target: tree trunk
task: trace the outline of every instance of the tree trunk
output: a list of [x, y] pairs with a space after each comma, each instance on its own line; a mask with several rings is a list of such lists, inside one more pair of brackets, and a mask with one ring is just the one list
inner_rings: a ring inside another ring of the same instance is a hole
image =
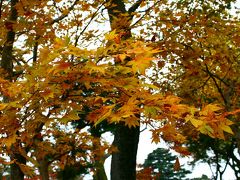
[[[136, 180], [136, 160], [140, 131], [140, 127], [133, 128], [129, 128], [123, 124], [117, 124], [114, 136], [114, 140], [113, 145], [118, 148], [119, 152], [114, 153], [112, 154], [111, 171], [111, 180]], [[127, 11], [123, 0], [106, 0], [111, 3], [106, 7], [108, 11], [111, 29], [116, 31], [117, 33], [121, 33], [126, 34], [120, 38], [127, 39], [131, 38], [131, 30], [130, 26], [133, 16], [134, 12], [140, 5], [143, 0], [139, 0], [134, 3]], [[124, 21], [126, 23], [120, 23]], [[122, 20], [125, 19], [125, 21]]]
[[[95, 159], [94, 165], [96, 169], [96, 171], [95, 171], [93, 176], [93, 180], [107, 180], [107, 177], [104, 166], [105, 158], [106, 157], [102, 157], [96, 154], [94, 159]], [[95, 152], [96, 151], [101, 147], [100, 139], [102, 134], [101, 129], [101, 127], [97, 126], [95, 127], [91, 127], [91, 131], [90, 129], [91, 134], [94, 138], [95, 139], [95, 143], [97, 143], [98, 144], [94, 144], [93, 148]]]
[[5, 24], [6, 27], [8, 31], [7, 34], [2, 53], [1, 66], [5, 71], [8, 75], [7, 74], [7, 78], [11, 80], [11, 79], [13, 75], [13, 45], [15, 38], [14, 24], [16, 21], [18, 16], [17, 11], [15, 8], [15, 6], [18, 1], [19, 0], [11, 0], [11, 13], [8, 20]]
[[45, 159], [39, 160], [39, 168], [41, 179], [42, 180], [49, 180], [49, 170], [48, 169], [49, 165], [48, 161], [44, 158]]
[[138, 146], [139, 139], [140, 127], [132, 128], [131, 129], [126, 126], [122, 124], [118, 124], [116, 128], [113, 145], [117, 147], [119, 151], [115, 153], [114, 152], [112, 156], [111, 169], [111, 180], [135, 180], [136, 178], [136, 158]]
[[[18, 18], [18, 14], [16, 9], [15, 6], [17, 4], [18, 0], [11, 0], [11, 8], [10, 15], [8, 21], [6, 21], [5, 25], [8, 31], [7, 34], [2, 53], [1, 63], [1, 67], [5, 70], [6, 74], [7, 74], [5, 78], [11, 81], [13, 77], [13, 45], [15, 38], [14, 24]], [[14, 180], [23, 180], [24, 178], [24, 174], [17, 163], [13, 163], [12, 165], [11, 163], [11, 179]], [[17, 145], [19, 144], [15, 144], [16, 146], [12, 145], [12, 154], [10, 155], [12, 160], [17, 160], [15, 161], [21, 164], [26, 164], [26, 159], [16, 150]], [[4, 96], [4, 101], [8, 101], [10, 100], [5, 97]]]
[[107, 176], [105, 170], [104, 165], [102, 161], [99, 161], [95, 163], [96, 170], [96, 174], [93, 176], [93, 180], [107, 180]]
[[[10, 171], [11, 178], [9, 179], [14, 180], [23, 180], [24, 178], [24, 174], [20, 168], [18, 164], [14, 163], [12, 165], [11, 163], [10, 169], [11, 173]], [[11, 159], [16, 159], [17, 162], [22, 164], [26, 164], [26, 160], [22, 155], [15, 152], [14, 152], [11, 157]]]

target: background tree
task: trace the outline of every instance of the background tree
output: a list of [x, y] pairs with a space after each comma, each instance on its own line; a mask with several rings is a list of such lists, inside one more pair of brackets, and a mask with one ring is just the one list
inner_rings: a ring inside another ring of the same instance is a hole
[[163, 180], [168, 179], [168, 180], [179, 179], [186, 179], [186, 176], [190, 173], [192, 173], [190, 171], [183, 168], [176, 169], [176, 160], [178, 161], [177, 156], [171, 154], [168, 149], [160, 148], [158, 148], [149, 154], [148, 155], [144, 162], [142, 166], [144, 169], [149, 168], [150, 168], [152, 172], [152, 176], [159, 180]]
[[227, 141], [220, 140], [216, 139], [213, 139], [203, 135], [201, 135], [199, 139], [196, 141], [190, 140], [188, 144], [189, 148], [189, 151], [193, 153], [194, 160], [192, 163], [193, 167], [196, 162], [203, 162], [208, 164], [213, 174], [213, 178], [216, 179], [223, 179], [223, 175], [227, 167], [229, 165], [234, 172], [236, 178], [240, 177], [239, 176], [239, 170], [237, 167], [240, 165], [237, 153], [237, 147], [235, 141], [230, 139]]
[[[239, 61], [239, 48], [237, 35], [239, 26], [237, 25], [238, 19], [229, 13], [231, 6], [231, 1], [221, 1], [221, 3], [209, 1], [197, 1], [193, 6], [189, 5], [187, 9], [185, 4], [190, 4], [190, 1], [182, 1], [179, 3], [173, 3], [172, 7], [164, 12], [173, 18], [165, 23], [164, 18], [160, 24], [168, 24], [167, 28], [160, 29], [164, 33], [159, 37], [163, 39], [162, 43], [169, 51], [163, 57], [168, 55], [169, 65], [166, 67], [170, 73], [165, 72], [160, 74], [156, 73], [156, 80], [159, 81], [159, 85], [165, 90], [174, 92], [184, 99], [184, 102], [192, 105], [201, 107], [203, 104], [214, 103], [222, 104], [226, 110], [234, 110], [239, 109], [239, 97], [237, 88], [239, 85], [239, 73], [238, 69]], [[220, 162], [223, 158], [226, 164], [238, 164], [239, 160], [232, 152], [239, 148], [239, 127], [238, 116], [232, 116], [229, 118], [236, 122], [232, 125], [234, 133], [234, 137], [227, 136], [227, 143], [220, 140], [215, 140], [202, 136], [199, 140], [197, 133], [193, 135], [192, 131], [194, 131], [192, 127], [186, 128], [186, 133], [190, 132], [192, 135], [190, 139], [192, 150], [203, 155], [200, 159], [209, 157], [206, 152], [210, 149], [215, 155], [211, 163], [215, 162], [216, 170], [215, 176], [221, 176], [224, 171], [224, 167], [220, 170]], [[162, 75], [169, 81], [160, 81]], [[181, 20], [185, 21], [186, 24], [182, 27]], [[179, 20], [173, 17], [180, 15]], [[175, 14], [174, 9], [179, 9]], [[234, 170], [237, 175], [239, 170]], [[184, 51], [178, 51], [182, 47]]]

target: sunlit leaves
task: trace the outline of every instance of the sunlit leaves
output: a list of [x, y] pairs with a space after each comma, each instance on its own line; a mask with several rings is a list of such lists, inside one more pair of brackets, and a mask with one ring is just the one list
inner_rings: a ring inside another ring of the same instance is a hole
[[[199, 133], [206, 134], [214, 138], [224, 139], [227, 133], [234, 134], [230, 126], [235, 125], [229, 120], [231, 115], [236, 116], [238, 107], [239, 79], [238, 47], [239, 41], [238, 24], [226, 20], [222, 21], [220, 17], [225, 17], [224, 13], [219, 16], [213, 14], [186, 6], [187, 3], [169, 3], [165, 1], [158, 2], [151, 7], [151, 3], [142, 2], [140, 6], [141, 11], [132, 13], [137, 21], [131, 28], [128, 13], [123, 14], [111, 25], [117, 29], [109, 32], [95, 30], [96, 26], [105, 29], [107, 20], [104, 6], [106, 1], [31, 1], [21, 0], [16, 6], [19, 16], [17, 23], [13, 25], [6, 23], [10, 8], [3, 8], [1, 24], [4, 29], [0, 32], [1, 48], [4, 44], [6, 32], [13, 27], [17, 35], [15, 45], [21, 44], [21, 47], [14, 47], [14, 76], [12, 81], [5, 79], [5, 74], [1, 72], [0, 85], [0, 93], [9, 100], [0, 104], [0, 126], [1, 132], [4, 136], [1, 140], [1, 146], [9, 148], [19, 141], [33, 151], [30, 157], [40, 159], [48, 156], [54, 159], [58, 155], [58, 166], [62, 168], [70, 158], [70, 151], [76, 148], [91, 152], [91, 145], [97, 144], [91, 136], [78, 132], [65, 132], [71, 122], [78, 121], [98, 127], [105, 121], [110, 124], [122, 123], [130, 128], [138, 126], [142, 123], [152, 128], [152, 141], [158, 143], [161, 137], [173, 145], [173, 149], [187, 156], [187, 150], [180, 145], [186, 142], [186, 136], [192, 134], [186, 133], [186, 129]], [[141, 24], [139, 37], [133, 30], [131, 37], [127, 38], [129, 31]], [[76, 157], [80, 159], [89, 155], [85, 152], [77, 152]], [[31, 172], [23, 166], [19, 165], [27, 174]], [[99, 154], [103, 155], [106, 149], [105, 145]], [[146, 72], [147, 70], [154, 71], [149, 77]], [[231, 110], [236, 113], [224, 113]], [[158, 71], [167, 69], [165, 73]], [[178, 7], [178, 12], [172, 9]], [[224, 109], [218, 104], [225, 105]], [[191, 6], [200, 5], [196, 3]], [[71, 7], [72, 2], [76, 3]]]
[[0, 105], [0, 110], [6, 109], [4, 108], [9, 104], [4, 103], [6, 104], [2, 103]]
[[10, 137], [2, 138], [3, 143], [2, 141], [2, 146], [4, 146], [5, 145], [7, 149], [11, 149], [9, 148], [16, 142], [17, 138], [16, 134], [11, 134], [13, 135], [8, 136]]
[[113, 106], [104, 106], [92, 112], [88, 115], [88, 119], [89, 121], [94, 123], [96, 125], [100, 123], [108, 117], [109, 117], [111, 113], [111, 108], [112, 110]]
[[155, 53], [159, 52], [158, 50], [154, 49], [151, 48], [146, 46], [146, 45], [141, 42], [137, 42], [133, 45], [132, 49], [128, 50], [128, 54], [131, 55], [131, 54], [135, 54], [135, 56], [131, 62], [130, 60], [127, 64], [127, 65], [131, 65], [134, 73], [140, 72], [141, 74], [145, 74], [145, 70], [150, 67], [152, 60], [154, 59], [153, 56]]

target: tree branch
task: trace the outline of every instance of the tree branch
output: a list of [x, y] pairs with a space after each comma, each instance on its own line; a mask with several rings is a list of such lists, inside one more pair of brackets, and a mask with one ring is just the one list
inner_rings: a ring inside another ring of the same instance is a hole
[[33, 63], [36, 63], [37, 59], [37, 55], [38, 47], [39, 43], [38, 45], [38, 39], [39, 41], [40, 37], [38, 34], [35, 38], [35, 40], [33, 50]]
[[3, 0], [1, 0], [0, 3], [0, 18], [1, 20], [2, 10]]
[[[107, 3], [109, 3], [111, 4], [105, 7], [107, 8], [110, 22], [111, 26], [113, 24], [114, 18], [119, 18], [121, 14], [122, 15], [125, 14], [127, 12], [123, 0], [106, 0]], [[114, 29], [113, 27], [112, 29]]]
[[215, 85], [217, 89], [223, 100], [225, 105], [228, 105], [228, 103], [223, 93], [221, 88], [219, 86], [215, 78], [211, 72], [209, 70], [207, 65], [205, 63], [206, 71], [214, 82]]
[[154, 6], [156, 6], [156, 4], [157, 4], [162, 0], [159, 0], [157, 1], [151, 6], [144, 11], [146, 13], [144, 15], [140, 17], [137, 21], [132, 24], [131, 27], [132, 28], [137, 24], [145, 17], [147, 13], [149, 13]]
[[88, 27], [94, 18], [96, 17], [97, 13], [106, 2], [102, 3], [94, 13], [91, 18], [87, 24], [80, 33], [79, 36], [81, 36], [85, 31]]
[[7, 22], [6, 22], [8, 25], [7, 29], [8, 31], [7, 33], [5, 42], [3, 47], [2, 54], [1, 66], [8, 74], [8, 79], [11, 79], [13, 75], [13, 45], [15, 38], [15, 34], [16, 34], [13, 26], [16, 21], [18, 17], [18, 13], [15, 7], [16, 3], [17, 5], [18, 0], [11, 0], [11, 9], [9, 18]]
[[144, 0], [139, 0], [129, 8], [128, 13], [130, 14], [136, 11], [136, 8], [137, 10], [140, 5]]
[[75, 0], [75, 1], [69, 8], [68, 13], [65, 13], [61, 15], [55, 19], [51, 22], [50, 23], [51, 25], [62, 20], [66, 17], [68, 16], [69, 12], [73, 10], [74, 6], [76, 5], [79, 0]]
[[230, 85], [218, 76], [215, 74], [209, 71], [208, 67], [207, 67], [205, 63], [206, 69], [207, 70], [204, 69], [202, 70], [211, 76], [217, 79], [225, 85], [227, 86], [231, 86]]

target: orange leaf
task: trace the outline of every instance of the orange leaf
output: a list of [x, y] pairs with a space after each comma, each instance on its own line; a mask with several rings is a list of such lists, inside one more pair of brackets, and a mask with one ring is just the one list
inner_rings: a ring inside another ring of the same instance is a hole
[[178, 158], [177, 156], [174, 166], [174, 171], [179, 171], [180, 169], [180, 163]]
[[93, 122], [95, 126], [102, 122], [105, 118], [106, 119], [109, 115], [110, 117], [111, 111], [114, 106], [104, 106], [92, 112], [87, 116], [87, 119], [91, 122]]
[[124, 119], [125, 125], [127, 125], [129, 128], [139, 126], [139, 118], [138, 118], [134, 116], [130, 116], [130, 117]]

